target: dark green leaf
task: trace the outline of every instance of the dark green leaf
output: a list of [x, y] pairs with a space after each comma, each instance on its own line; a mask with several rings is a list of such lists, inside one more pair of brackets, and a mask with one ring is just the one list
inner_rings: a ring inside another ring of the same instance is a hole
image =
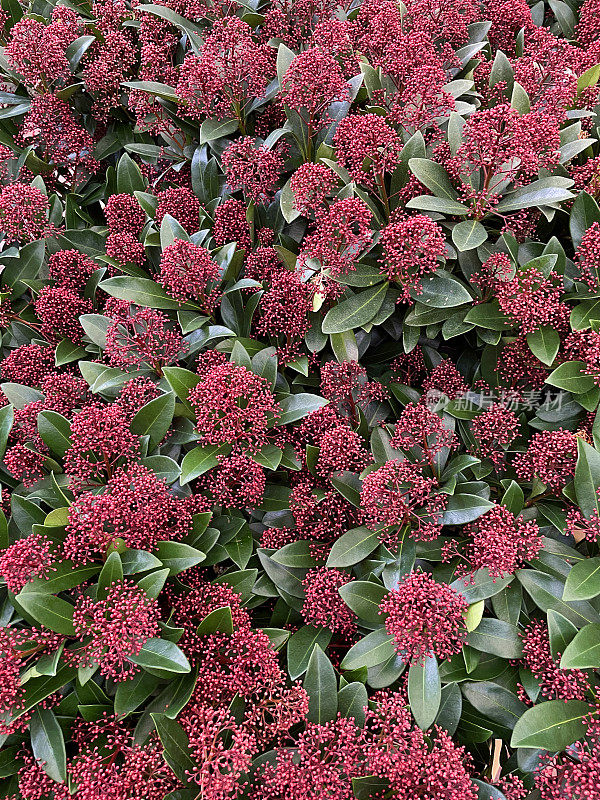
[[488, 234], [484, 226], [476, 220], [466, 220], [454, 226], [452, 230], [452, 238], [453, 242], [459, 251], [463, 252], [477, 248], [487, 240]]
[[582, 560], [574, 565], [571, 569], [566, 579], [563, 596], [563, 600], [567, 601], [578, 600], [587, 600], [600, 595], [600, 557], [595, 557]]
[[468, 645], [478, 650], [489, 653], [508, 659], [519, 659], [522, 655], [522, 641], [517, 627], [506, 622], [492, 618], [484, 618], [476, 628], [468, 634], [467, 641]]
[[490, 720], [512, 730], [520, 718], [527, 711], [527, 706], [519, 700], [517, 696], [504, 687], [492, 682], [483, 681], [479, 682], [468, 682], [461, 685], [462, 692], [471, 705]]
[[408, 695], [411, 711], [417, 724], [422, 731], [430, 728], [436, 718], [441, 702], [441, 684], [437, 661], [435, 656], [426, 656], [423, 663], [411, 663], [408, 674]]
[[345, 685], [338, 693], [338, 709], [340, 714], [346, 718], [353, 718], [359, 726], [363, 726], [365, 719], [365, 709], [368, 704], [368, 695], [364, 684], [356, 681]]
[[511, 747], [539, 748], [553, 752], [561, 751], [585, 735], [585, 726], [582, 719], [590, 713], [590, 704], [577, 700], [556, 700], [540, 703], [527, 710], [515, 725], [511, 741]]
[[360, 620], [372, 625], [376, 625], [383, 624], [384, 617], [379, 613], [379, 606], [384, 598], [388, 593], [384, 586], [370, 581], [351, 581], [340, 588], [339, 592], [347, 606], [358, 616]]
[[165, 567], [169, 569], [169, 575], [172, 576], [176, 575], [183, 571], [202, 563], [206, 557], [204, 553], [182, 542], [168, 541], [162, 541], [157, 543], [156, 555]]
[[600, 506], [598, 501], [597, 490], [600, 486], [600, 453], [580, 437], [577, 441], [578, 449], [578, 458], [576, 467], [574, 484], [577, 501], [585, 517], [589, 519], [592, 515], [600, 513]]
[[600, 624], [590, 624], [580, 630], [566, 648], [562, 656], [560, 664], [561, 669], [586, 669], [590, 668], [595, 669], [600, 667]]
[[51, 709], [35, 708], [30, 724], [31, 744], [35, 759], [50, 778], [58, 783], [64, 783], [67, 777], [66, 762], [66, 751], [63, 733], [54, 713]]
[[309, 706], [307, 718], [310, 722], [322, 724], [335, 719], [337, 712], [337, 683], [333, 667], [329, 659], [320, 646], [316, 645], [310, 657], [303, 685], [309, 696]]
[[306, 393], [290, 394], [279, 402], [279, 415], [277, 418], [277, 424], [281, 426], [290, 424], [304, 418], [314, 411], [328, 404], [327, 400], [317, 395]]
[[562, 364], [551, 373], [546, 380], [547, 383], [558, 388], [563, 389], [577, 395], [587, 392], [595, 386], [594, 377], [585, 374], [586, 365], [580, 361], [567, 361]]
[[363, 667], [371, 667], [383, 663], [395, 655], [394, 640], [383, 627], [364, 637], [351, 647], [344, 657], [341, 663], [342, 670], [354, 670]]
[[311, 626], [307, 625], [302, 627], [291, 636], [288, 642], [287, 647], [288, 670], [291, 680], [296, 680], [306, 671], [310, 658], [315, 647], [318, 646], [324, 650], [330, 642], [332, 635], [331, 631], [325, 628]]
[[146, 641], [138, 654], [129, 656], [129, 660], [145, 669], [152, 670], [158, 670], [170, 673], [189, 673], [191, 668], [189, 663], [183, 652], [172, 642], [166, 641], [162, 639], [152, 638]]
[[331, 568], [341, 568], [353, 566], [368, 557], [379, 544], [379, 540], [377, 532], [364, 527], [360, 527], [351, 530], [344, 534], [335, 541], [331, 549], [327, 562], [327, 566]]
[[190, 780], [190, 774], [194, 774], [197, 768], [190, 756], [189, 747], [189, 739], [183, 728], [175, 720], [171, 720], [163, 714], [152, 713], [151, 716], [155, 724], [158, 735], [163, 746], [165, 759], [177, 777], [186, 785]]
[[542, 326], [536, 330], [527, 334], [527, 342], [534, 355], [543, 363], [548, 366], [552, 365], [558, 352], [560, 345], [560, 336], [556, 330], [548, 326]]
[[226, 606], [215, 609], [206, 616], [199, 624], [197, 630], [197, 635], [209, 635], [218, 632], [229, 634], [233, 633], [233, 620], [230, 606]]
[[374, 319], [383, 304], [388, 288], [388, 283], [383, 283], [355, 294], [349, 298], [340, 302], [327, 313], [322, 324], [322, 331], [326, 334], [336, 334], [364, 326]]
[[68, 449], [72, 446], [71, 435], [71, 426], [69, 421], [65, 417], [58, 413], [50, 410], [43, 410], [38, 415], [37, 419], [38, 431], [44, 443], [48, 446], [52, 453], [62, 459]]
[[16, 597], [17, 604], [41, 626], [57, 633], [69, 636], [75, 636], [75, 629], [73, 625], [73, 606], [64, 600], [60, 598], [45, 592], [37, 592], [26, 586]]
[[131, 423], [131, 431], [140, 436], [149, 435], [149, 449], [156, 447], [166, 435], [171, 425], [175, 408], [175, 395], [171, 392], [161, 395], [152, 400], [142, 407], [135, 415]]

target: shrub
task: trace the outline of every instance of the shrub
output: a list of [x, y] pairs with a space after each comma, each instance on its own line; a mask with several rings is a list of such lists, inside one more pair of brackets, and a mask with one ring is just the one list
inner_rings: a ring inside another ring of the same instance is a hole
[[1, 2], [0, 117], [0, 449], [4, 459], [0, 474], [0, 796], [17, 800], [325, 800], [524, 800], [593, 800], [599, 796], [600, 582], [600, 152], [598, 141], [600, 58], [599, 2], [371, 0], [339, 5], [328, 0], [184, 0], [154, 4], [112, 0], [61, 4]]

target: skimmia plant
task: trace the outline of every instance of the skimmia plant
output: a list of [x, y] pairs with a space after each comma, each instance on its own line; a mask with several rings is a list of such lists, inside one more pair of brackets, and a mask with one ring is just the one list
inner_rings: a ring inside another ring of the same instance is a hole
[[0, 0], [0, 317], [0, 798], [31, 800], [599, 800], [600, 776], [600, 1], [592, 0], [165, 0], [160, 2]]

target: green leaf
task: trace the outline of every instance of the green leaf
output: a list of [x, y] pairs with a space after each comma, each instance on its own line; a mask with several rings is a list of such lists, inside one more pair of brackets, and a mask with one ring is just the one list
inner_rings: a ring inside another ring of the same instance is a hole
[[582, 361], [567, 361], [562, 364], [553, 371], [546, 379], [546, 383], [556, 387], [570, 392], [576, 395], [585, 393], [594, 388], [595, 382], [593, 377], [585, 374], [586, 365]]
[[457, 200], [457, 193], [452, 184], [448, 174], [442, 165], [425, 158], [411, 158], [408, 163], [411, 171], [419, 181], [422, 184], [428, 188], [437, 197], [452, 200]]
[[382, 624], [384, 618], [379, 611], [379, 606], [384, 598], [388, 593], [385, 587], [379, 584], [369, 581], [352, 581], [339, 588], [339, 593], [348, 607], [358, 616], [360, 620], [373, 625], [377, 625]]
[[64, 600], [48, 593], [35, 591], [27, 586], [14, 598], [17, 604], [42, 627], [67, 636], [75, 636], [75, 629], [73, 623], [73, 606]]
[[321, 724], [333, 720], [337, 714], [337, 682], [333, 667], [328, 657], [317, 644], [312, 652], [304, 680], [303, 685], [309, 696], [309, 706], [307, 718], [310, 722]]
[[14, 408], [10, 405], [0, 408], [0, 458], [3, 458], [5, 452], [9, 434], [12, 428], [14, 417]]
[[566, 701], [557, 700], [543, 702], [528, 709], [515, 725], [510, 743], [511, 747], [539, 748], [553, 752], [561, 752], [571, 744], [584, 736], [586, 728], [582, 720], [585, 716], [589, 715], [591, 710], [589, 704], [578, 700], [572, 700]]
[[442, 198], [431, 195], [421, 195], [412, 198], [406, 203], [406, 207], [408, 208], [445, 214], [451, 216], [459, 216], [466, 215], [470, 210], [468, 206], [455, 200], [447, 198]]
[[30, 723], [31, 745], [35, 759], [50, 778], [58, 783], [64, 783], [67, 777], [66, 764], [66, 750], [62, 730], [52, 709], [35, 708]]
[[330, 335], [330, 342], [334, 353], [339, 363], [346, 361], [358, 361], [359, 353], [356, 337], [353, 331], [346, 331], [342, 333]]
[[327, 566], [331, 568], [340, 568], [349, 567], [362, 561], [368, 557], [376, 548], [379, 544], [378, 533], [365, 527], [360, 527], [351, 530], [341, 536], [334, 542], [327, 560]]
[[38, 431], [42, 439], [54, 455], [62, 459], [67, 451], [72, 446], [71, 435], [71, 426], [69, 420], [62, 415], [54, 411], [44, 410], [39, 413], [37, 419]]
[[555, 610], [579, 628], [587, 624], [600, 622], [600, 616], [588, 601], [580, 601], [566, 602], [562, 599], [564, 588], [563, 583], [554, 576], [533, 570], [517, 570], [516, 575], [519, 581], [539, 608], [546, 613], [551, 609]]
[[423, 664], [417, 663], [411, 664], [408, 674], [408, 697], [411, 711], [418, 726], [422, 730], [428, 730], [435, 720], [441, 703], [441, 684], [437, 661], [435, 656], [426, 656]]
[[126, 681], [119, 682], [115, 693], [114, 706], [115, 713], [118, 715], [128, 715], [141, 705], [154, 691], [156, 687], [156, 678], [148, 673], [143, 671], [139, 671], [131, 678]]
[[497, 331], [502, 331], [513, 326], [511, 320], [501, 311], [497, 299], [486, 303], [482, 303], [474, 306], [469, 310], [465, 317], [465, 322], [471, 323], [482, 328]]
[[280, 194], [280, 209], [283, 217], [288, 224], [292, 222], [300, 216], [300, 212], [295, 208], [295, 198], [290, 185], [290, 181], [288, 180], [283, 187]]
[[257, 552], [260, 562], [268, 576], [278, 589], [296, 598], [302, 599], [306, 596], [302, 581], [307, 570], [288, 567], [278, 563], [271, 558], [266, 550], [259, 548]]
[[567, 646], [562, 656], [560, 664], [561, 669], [596, 669], [600, 667], [600, 624], [589, 624], [581, 629]]
[[189, 662], [184, 654], [177, 645], [172, 642], [156, 638], [151, 638], [146, 641], [138, 654], [134, 655], [128, 656], [128, 660], [147, 670], [158, 670], [168, 673], [188, 673], [191, 669]]
[[[160, 245], [163, 250], [171, 246], [176, 240], [189, 241], [189, 236], [187, 232], [179, 222], [174, 217], [167, 213], [163, 218], [160, 225]], [[178, 307], [182, 307], [178, 302]]]
[[188, 452], [184, 457], [181, 464], [181, 469], [180, 484], [185, 485], [218, 465], [219, 461], [217, 457], [219, 455], [228, 453], [230, 449], [230, 445], [206, 445], [204, 446], [199, 446]]
[[512, 730], [527, 709], [526, 705], [518, 699], [518, 697], [506, 688], [490, 681], [483, 681], [479, 682], [465, 682], [461, 687], [463, 695], [472, 706], [486, 717], [496, 723]]
[[170, 719], [163, 714], [152, 713], [151, 716], [164, 749], [164, 755], [165, 759], [177, 777], [185, 784], [189, 783], [191, 774], [196, 772], [197, 766], [190, 756], [188, 737], [181, 725], [174, 720]]
[[346, 684], [338, 693], [338, 710], [342, 717], [349, 718], [353, 718], [359, 727], [364, 725], [365, 717], [365, 709], [368, 705], [368, 696], [366, 688], [362, 683], [357, 681]]
[[456, 494], [449, 497], [442, 518], [443, 525], [462, 525], [474, 521], [485, 513], [495, 505], [488, 500], [477, 495], [463, 494]]
[[281, 565], [296, 568], [300, 568], [304, 567], [309, 568], [315, 567], [317, 563], [314, 556], [311, 551], [312, 542], [302, 540], [298, 540], [286, 545], [271, 555], [272, 560]]
[[[52, 571], [47, 578], [37, 578], [27, 584], [21, 592], [32, 591], [38, 593], [57, 594], [63, 591], [75, 588], [95, 575], [100, 571], [100, 566], [96, 564], [75, 564], [68, 560], [62, 560], [61, 562], [53, 565]], [[47, 519], [45, 524], [49, 525]]]
[[587, 230], [596, 222], [600, 223], [600, 209], [596, 201], [591, 195], [582, 190], [577, 196], [571, 208], [570, 217], [570, 230], [574, 248], [578, 248]]
[[161, 480], [168, 484], [172, 484], [180, 477], [181, 469], [178, 463], [168, 456], [160, 455], [152, 455], [141, 460], [142, 465], [153, 471], [159, 480]]
[[537, 180], [506, 195], [495, 208], [493, 212], [503, 214], [527, 208], [559, 203], [574, 198], [572, 193], [562, 186], [557, 184], [558, 178], [549, 177]]
[[563, 600], [567, 601], [580, 600], [587, 600], [600, 595], [600, 557], [587, 558], [575, 564], [571, 569], [566, 580], [563, 596]]
[[230, 135], [236, 132], [239, 124], [237, 119], [206, 119], [201, 124], [200, 129], [199, 144], [202, 145]]
[[364, 326], [374, 319], [381, 307], [385, 298], [389, 284], [385, 282], [357, 293], [335, 305], [326, 315], [322, 324], [322, 331], [326, 334], [336, 334]]
[[290, 638], [287, 645], [288, 672], [292, 681], [296, 680], [306, 671], [311, 656], [316, 646], [324, 650], [328, 645], [333, 634], [328, 629], [307, 625], [298, 629]]
[[508, 575], [502, 578], [497, 578], [490, 576], [488, 568], [483, 568], [476, 571], [473, 575], [466, 578], [460, 578], [454, 581], [451, 586], [455, 591], [463, 595], [466, 600], [470, 604], [493, 597], [507, 587], [513, 580], [513, 575]]
[[197, 630], [197, 635], [209, 635], [218, 632], [229, 634], [233, 633], [234, 628], [232, 614], [230, 605], [215, 609], [206, 616], [199, 624]]
[[297, 394], [291, 394], [283, 398], [279, 403], [279, 415], [277, 419], [277, 424], [281, 426], [290, 424], [304, 418], [314, 411], [328, 404], [327, 400], [317, 395], [306, 393], [299, 393]]
[[14, 290], [15, 295], [20, 295], [28, 288], [23, 281], [34, 280], [38, 278], [41, 268], [44, 262], [45, 250], [45, 240], [40, 240], [24, 245], [20, 250], [18, 259], [11, 259], [2, 271], [2, 284], [7, 286]]
[[[146, 92], [153, 95], [167, 100], [173, 102], [178, 102], [180, 99], [177, 94], [176, 89], [163, 83], [152, 81], [132, 81], [128, 82], [123, 82], [122, 86], [138, 91]], [[141, 194], [145, 194], [145, 190], [141, 190]], [[149, 7], [146, 5], [144, 11]]]
[[133, 433], [140, 436], [149, 435], [149, 449], [155, 448], [167, 434], [171, 425], [175, 408], [175, 395], [171, 392], [161, 395], [152, 400], [142, 407], [134, 416], [130, 426]]
[[11, 721], [20, 717], [32, 709], [37, 707], [48, 697], [61, 689], [75, 678], [77, 670], [69, 666], [63, 666], [58, 669], [56, 675], [46, 676], [30, 679], [25, 685], [25, 689], [23, 697], [23, 703], [12, 713], [14, 714], [10, 719]]
[[146, 182], [138, 166], [129, 155], [125, 153], [121, 157], [117, 166], [117, 192], [132, 195], [136, 191], [140, 191], [144, 192], [146, 189]]
[[295, 53], [283, 43], [280, 43], [278, 48], [276, 65], [277, 75], [280, 85], [281, 85], [286, 72], [295, 57]]
[[464, 252], [475, 249], [484, 243], [488, 237], [488, 233], [485, 227], [481, 223], [476, 220], [466, 220], [454, 226], [452, 230], [452, 240], [459, 251]]
[[341, 668], [345, 670], [351, 670], [358, 669], [362, 667], [372, 667], [382, 663], [395, 656], [394, 639], [386, 632], [385, 628], [381, 628], [360, 639], [346, 654], [341, 663]]
[[421, 283], [422, 291], [419, 293], [411, 292], [412, 297], [432, 308], [450, 308], [472, 302], [472, 297], [464, 285], [446, 271], [438, 270], [433, 273], [422, 278]]
[[383, 778], [376, 775], [369, 775], [361, 777], [356, 777], [352, 778], [352, 788], [354, 797], [358, 800], [370, 800], [370, 798], [376, 798], [385, 797], [388, 789], [389, 791], [389, 782], [387, 778]]
[[521, 657], [523, 652], [522, 641], [517, 627], [501, 620], [486, 617], [482, 619], [477, 628], [468, 634], [466, 643], [475, 649], [508, 659], [517, 659]]
[[349, 502], [356, 507], [360, 507], [360, 498], [362, 483], [358, 475], [347, 471], [342, 471], [332, 475], [330, 479], [331, 483], [338, 492]]
[[157, 543], [156, 554], [164, 566], [169, 569], [169, 575], [174, 576], [203, 562], [206, 557], [205, 553], [185, 543], [172, 541], [161, 541]]
[[114, 551], [110, 553], [103, 566], [98, 579], [98, 583], [97, 596], [98, 600], [105, 600], [113, 583], [122, 581], [123, 577], [123, 568], [120, 556], [118, 552]]
[[194, 309], [198, 308], [194, 304], [187, 302], [181, 303], [168, 295], [163, 288], [150, 279], [130, 276], [116, 276], [100, 282], [99, 288], [111, 296], [144, 307], [156, 309], [171, 310]]
[[73, 72], [76, 72], [80, 61], [91, 45], [97, 41], [95, 36], [84, 35], [79, 37], [70, 43], [65, 52], [65, 55]]
[[560, 337], [557, 331], [548, 326], [542, 326], [536, 330], [527, 334], [527, 342], [533, 354], [543, 363], [548, 366], [552, 365], [556, 357], [560, 346]]
[[163, 372], [166, 379], [178, 398], [187, 408], [191, 410], [191, 406], [189, 405], [188, 398], [190, 391], [197, 386], [200, 381], [199, 375], [183, 368], [179, 367], [164, 367]]
[[573, 640], [577, 633], [577, 628], [568, 620], [560, 614], [552, 609], [550, 609], [547, 614], [547, 618], [549, 633], [550, 648], [553, 658], [557, 658], [559, 654], [563, 654], [568, 644]]
[[138, 585], [146, 594], [150, 598], [156, 599], [162, 590], [169, 574], [169, 569], [165, 569], [157, 570], [145, 576], [140, 580], [138, 581]]
[[126, 549], [121, 555], [121, 559], [124, 572], [127, 575], [143, 572], [163, 566], [157, 557], [146, 551], [137, 549]]
[[596, 490], [600, 487], [600, 453], [579, 436], [577, 441], [578, 451], [578, 457], [575, 472], [574, 484], [577, 503], [587, 520], [593, 515], [600, 513], [600, 506]]

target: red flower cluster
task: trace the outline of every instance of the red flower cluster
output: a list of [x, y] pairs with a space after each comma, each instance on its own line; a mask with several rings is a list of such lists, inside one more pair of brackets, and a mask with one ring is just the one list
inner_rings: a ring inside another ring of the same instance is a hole
[[322, 567], [307, 572], [303, 584], [305, 591], [305, 598], [301, 613], [306, 623], [326, 628], [346, 638], [352, 637], [356, 630], [356, 616], [346, 605], [342, 599], [338, 590], [352, 580], [349, 575], [339, 570]]
[[462, 596], [446, 585], [438, 583], [425, 572], [412, 572], [404, 579], [397, 589], [391, 591], [380, 604], [380, 612], [385, 615], [385, 626], [387, 631], [394, 639], [394, 647], [403, 658], [415, 662], [422, 662], [424, 658], [434, 655], [441, 659], [447, 659], [462, 649], [466, 636], [464, 616], [468, 604]]
[[517, 455], [514, 460], [514, 466], [518, 475], [521, 480], [531, 481], [536, 477], [552, 491], [556, 492], [561, 491], [568, 482], [573, 478], [577, 459], [577, 439], [571, 432], [561, 429], [553, 431], [543, 431], [533, 436], [525, 453]]
[[407, 461], [393, 460], [371, 472], [364, 478], [361, 494], [361, 505], [364, 510], [367, 524], [374, 529], [393, 527], [393, 531], [382, 532], [382, 537], [392, 546], [404, 526], [409, 524], [411, 533], [416, 539], [425, 540], [437, 538], [441, 531], [442, 517], [447, 498], [444, 494], [434, 494], [438, 484], [436, 478], [424, 476], [421, 465]]
[[162, 254], [159, 281], [166, 291], [182, 303], [189, 299], [193, 300], [200, 305], [205, 313], [211, 314], [219, 299], [220, 295], [218, 289], [214, 285], [218, 277], [219, 267], [205, 248], [177, 238], [173, 244], [165, 248]]
[[525, 522], [513, 515], [508, 509], [501, 505], [496, 505], [466, 530], [473, 537], [464, 548], [457, 548], [454, 542], [444, 544], [444, 551], [447, 556], [457, 554], [466, 561], [467, 571], [472, 572], [485, 567], [492, 578], [500, 578], [513, 573], [527, 562], [537, 557], [542, 547], [542, 540], [538, 525], [535, 521]]
[[67, 532], [62, 548], [66, 557], [77, 563], [105, 557], [110, 548], [122, 543], [127, 547], [152, 551], [160, 540], [181, 539], [191, 527], [191, 516], [183, 501], [170, 494], [167, 485], [156, 476], [154, 472], [139, 464], [133, 464], [116, 471], [108, 481], [103, 493], [86, 492], [79, 495], [69, 509]]
[[547, 624], [539, 620], [534, 620], [527, 627], [523, 636], [523, 661], [527, 668], [531, 670], [539, 684], [542, 695], [550, 699], [557, 699], [567, 701], [571, 699], [584, 699], [585, 695], [589, 688], [589, 682], [586, 673], [580, 669], [568, 670], [560, 668], [560, 653], [552, 655]]
[[197, 428], [202, 442], [208, 444], [224, 444], [253, 449], [267, 442], [267, 430], [271, 422], [277, 415], [277, 407], [268, 382], [262, 377], [251, 372], [245, 367], [225, 362], [216, 365], [205, 373], [202, 380], [189, 394], [189, 400], [196, 414]]
[[95, 599], [84, 595], [77, 601], [73, 613], [73, 624], [78, 637], [82, 640], [82, 648], [73, 655], [79, 666], [99, 665], [100, 673], [117, 682], [129, 679], [140, 668], [129, 658], [138, 656], [145, 642], [159, 633], [158, 619], [159, 611], [156, 600], [151, 599], [134, 583], [121, 582], [112, 584], [107, 590], [105, 599]]

